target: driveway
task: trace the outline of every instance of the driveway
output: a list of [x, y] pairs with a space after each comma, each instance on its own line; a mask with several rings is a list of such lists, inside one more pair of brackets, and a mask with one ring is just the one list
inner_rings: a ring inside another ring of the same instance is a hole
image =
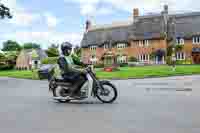
[[0, 98], [0, 132], [3, 133], [199, 133], [200, 131], [200, 76], [183, 76], [181, 77], [147, 79], [128, 80], [116, 81], [111, 81], [119, 88], [119, 99], [113, 104], [102, 104], [98, 101], [93, 99], [85, 101], [68, 103], [64, 104], [58, 103], [52, 100], [51, 95], [48, 91], [48, 85], [47, 81], [37, 81], [18, 79], [4, 78], [0, 78], [0, 91], [1, 89]]

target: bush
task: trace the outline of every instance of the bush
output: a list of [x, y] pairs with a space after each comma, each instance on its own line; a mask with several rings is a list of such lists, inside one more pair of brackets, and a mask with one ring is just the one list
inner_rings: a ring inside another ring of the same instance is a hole
[[185, 64], [193, 64], [192, 59], [186, 59]]
[[176, 63], [178, 65], [183, 65], [185, 61], [186, 60], [177, 60]]
[[136, 57], [132, 56], [133, 57], [129, 57], [129, 62], [137, 62], [138, 61]]
[[177, 60], [176, 63], [178, 65], [184, 65], [189, 64], [187, 65], [192, 64], [192, 60], [191, 59], [187, 59], [185, 60]]
[[97, 68], [104, 68], [104, 64], [95, 64], [94, 67]]
[[10, 70], [14, 69], [14, 65], [2, 64], [0, 62], [0, 70]]
[[42, 64], [57, 64], [58, 57], [50, 57], [46, 58], [42, 60]]
[[127, 63], [123, 63], [118, 65], [120, 65], [120, 67], [128, 67], [128, 64]]

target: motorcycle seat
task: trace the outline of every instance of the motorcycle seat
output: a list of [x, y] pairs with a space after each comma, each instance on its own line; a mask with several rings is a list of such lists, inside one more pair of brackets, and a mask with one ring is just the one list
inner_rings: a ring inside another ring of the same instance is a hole
[[54, 80], [57, 82], [65, 82], [69, 81], [61, 77], [57, 78]]

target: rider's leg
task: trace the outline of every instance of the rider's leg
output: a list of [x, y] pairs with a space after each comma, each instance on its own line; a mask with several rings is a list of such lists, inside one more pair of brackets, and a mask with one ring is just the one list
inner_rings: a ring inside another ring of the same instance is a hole
[[76, 86], [73, 93], [75, 95], [79, 94], [80, 90], [82, 86], [85, 82], [86, 80], [84, 76], [82, 75], [81, 75], [78, 77], [77, 78], [76, 82], [77, 80], [76, 84], [75, 82]]

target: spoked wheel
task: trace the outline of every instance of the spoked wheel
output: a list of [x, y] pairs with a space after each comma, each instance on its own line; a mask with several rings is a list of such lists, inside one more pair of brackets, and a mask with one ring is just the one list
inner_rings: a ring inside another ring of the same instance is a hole
[[101, 85], [103, 88], [103, 89], [98, 88], [97, 91], [97, 98], [104, 103], [112, 103], [116, 100], [118, 95], [116, 87], [114, 85], [107, 81], [103, 81], [102, 80]]
[[62, 99], [55, 99], [58, 101], [62, 103], [66, 103], [71, 101], [66, 99], [64, 99], [68, 96], [67, 91], [67, 90], [60, 86], [58, 86], [54, 89], [53, 90], [53, 96], [55, 97], [59, 97]]

